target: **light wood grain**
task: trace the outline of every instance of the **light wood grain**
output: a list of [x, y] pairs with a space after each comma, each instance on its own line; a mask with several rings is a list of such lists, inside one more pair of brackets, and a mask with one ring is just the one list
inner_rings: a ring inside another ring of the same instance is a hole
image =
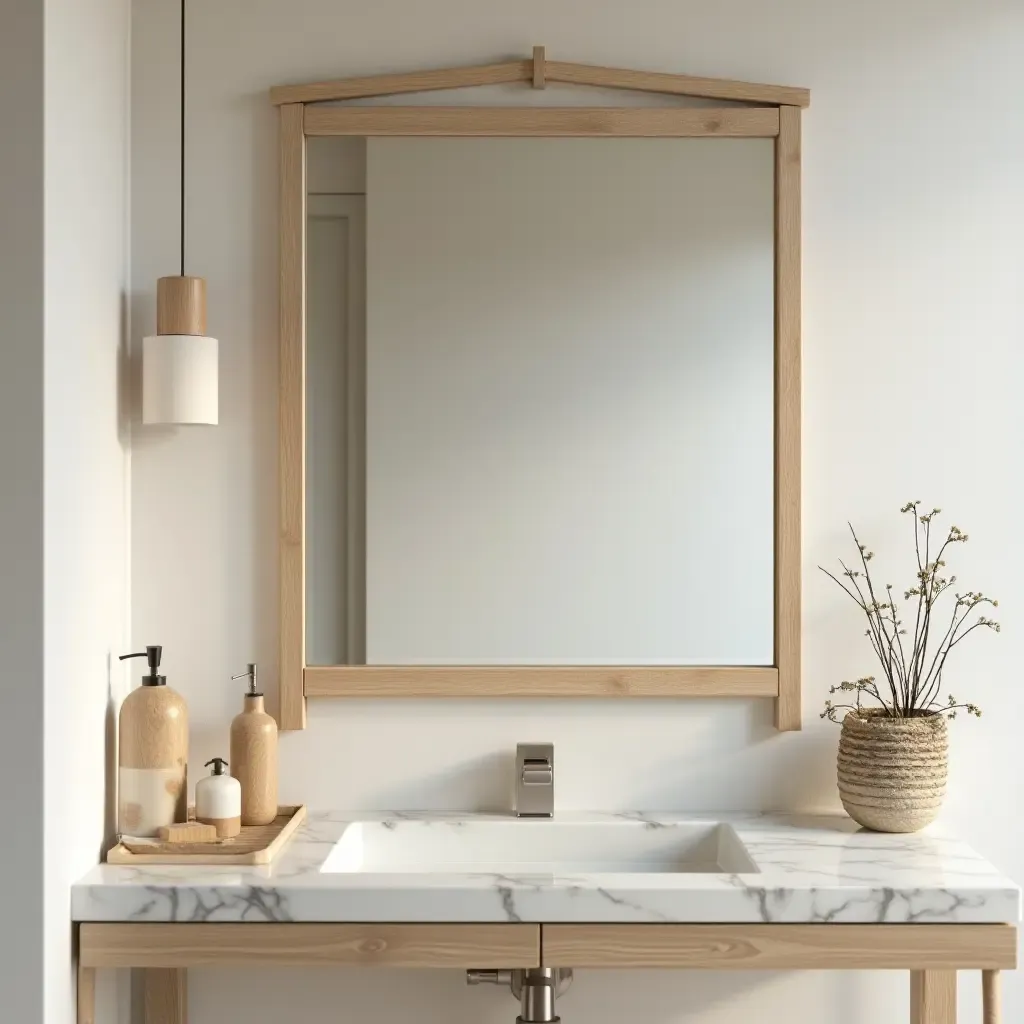
[[637, 108], [389, 107], [305, 107], [304, 123], [306, 136], [475, 136], [498, 137], [775, 137], [780, 129], [778, 108]]
[[956, 1024], [957, 1012], [957, 976], [955, 970], [930, 970], [926, 971], [912, 971], [911, 976], [911, 1001], [910, 1018], [911, 1024]]
[[[281, 454], [281, 728], [305, 727], [305, 696], [360, 697], [776, 696], [776, 720], [780, 729], [800, 728], [800, 243], [799, 107], [809, 103], [808, 90], [547, 61], [543, 46], [534, 48], [533, 60], [283, 87], [273, 90], [274, 101], [282, 105]], [[303, 151], [296, 141], [296, 116], [305, 135], [403, 136], [696, 137], [779, 137], [782, 116], [787, 119], [787, 137], [778, 148], [776, 383], [776, 667], [526, 667], [304, 666], [304, 291], [304, 225]], [[518, 81], [541, 85], [555, 81], [781, 105], [772, 107], [711, 109], [681, 108], [303, 107], [304, 102]]]
[[214, 828], [215, 837], [221, 839], [234, 839], [240, 835], [242, 827], [241, 815], [227, 817], [202, 817], [201, 822], [209, 825]]
[[244, 710], [232, 720], [230, 731], [230, 762], [231, 774], [241, 785], [241, 816], [243, 825], [267, 825], [274, 821], [278, 813], [278, 736], [277, 723], [264, 709], [263, 695], [245, 695]]
[[77, 971], [77, 1024], [96, 1024], [96, 969], [92, 967], [85, 967], [79, 964]]
[[1016, 929], [1010, 925], [820, 924], [661, 925], [561, 924], [543, 927], [542, 960], [548, 966], [590, 968], [658, 968], [795, 970], [800, 969], [884, 969], [937, 970], [1011, 968], [1017, 963]]
[[283, 850], [307, 815], [306, 806], [281, 806], [277, 816], [271, 824], [260, 826], [243, 826], [238, 836], [228, 841], [175, 844], [152, 842], [138, 845], [129, 840], [123, 840], [107, 852], [107, 862], [112, 864], [141, 866], [174, 864], [195, 866], [203, 864], [230, 865], [268, 865]]
[[141, 686], [131, 691], [122, 703], [119, 713], [118, 738], [118, 763], [120, 767], [136, 769], [185, 768], [188, 756], [188, 709], [183, 697], [169, 686]]
[[532, 75], [532, 87], [535, 89], [541, 89], [545, 88], [545, 67], [546, 63], [545, 54], [545, 47], [541, 46], [533, 46]]
[[546, 76], [548, 81], [573, 84], [671, 94], [719, 100], [805, 107], [810, 104], [810, 91], [804, 88], [753, 83], [732, 80], [597, 66], [575, 63], [546, 61]]
[[142, 975], [144, 1016], [144, 1024], [187, 1024], [187, 975], [184, 969], [146, 969]]
[[226, 923], [87, 923], [80, 926], [81, 958], [88, 967], [226, 967], [349, 966], [405, 968], [494, 968], [539, 966], [540, 960], [540, 925], [527, 924], [376, 924]]
[[1002, 1024], [1001, 1005], [1000, 970], [985, 970], [982, 974], [983, 1012], [983, 1024]]
[[[307, 818], [307, 810], [304, 805], [298, 807], [293, 810], [282, 808], [283, 811], [291, 811], [289, 819], [272, 840], [264, 847], [255, 851], [253, 863], [263, 865], [271, 863], [290, 840], [300, 825]], [[276, 823], [271, 828], [276, 827]]]
[[481, 86], [530, 81], [533, 74], [533, 62], [528, 60], [516, 60], [498, 63], [451, 68], [423, 70], [412, 72], [340, 79], [301, 84], [275, 86], [269, 91], [272, 104], [297, 104]]
[[[466, 87], [536, 81], [536, 63], [528, 59], [493, 64], [429, 70], [274, 86], [269, 93], [273, 104], [308, 103]], [[805, 88], [754, 83], [733, 80], [598, 66], [568, 62], [546, 62], [545, 78], [556, 82], [771, 105], [809, 106], [810, 92]]]
[[779, 675], [779, 695], [776, 705], [776, 727], [783, 731], [800, 730], [802, 722], [801, 679], [801, 232], [801, 169], [800, 108], [785, 105], [779, 110], [780, 129], [776, 144], [775, 248], [776, 252], [775, 397], [775, 654]]
[[306, 162], [302, 104], [291, 103], [280, 107], [280, 329], [279, 352], [279, 491], [280, 513], [279, 531], [280, 607], [280, 727], [286, 730], [305, 729], [306, 714], [302, 674], [305, 663], [305, 334]]
[[118, 759], [117, 826], [119, 832], [132, 835], [155, 835], [159, 826], [185, 820], [187, 803], [188, 713], [184, 699], [170, 687], [153, 685], [136, 687], [122, 702], [118, 715]]
[[207, 328], [206, 282], [203, 278], [187, 276], [173, 276], [157, 279], [157, 335], [182, 335], [205, 336]]
[[460, 666], [310, 666], [305, 669], [305, 692], [308, 697], [630, 697], [776, 697], [778, 692], [778, 672], [772, 667], [681, 666]]
[[158, 828], [158, 838], [163, 841], [172, 844], [214, 842], [218, 837], [218, 831], [214, 825], [198, 821], [188, 821]]

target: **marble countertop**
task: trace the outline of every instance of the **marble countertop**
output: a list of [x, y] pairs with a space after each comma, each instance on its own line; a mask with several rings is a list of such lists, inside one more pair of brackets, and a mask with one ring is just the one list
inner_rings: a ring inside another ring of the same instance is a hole
[[470, 829], [479, 821], [508, 820], [509, 815], [313, 812], [273, 865], [262, 867], [97, 866], [72, 888], [72, 916], [75, 921], [284, 922], [405, 922], [864, 923], [951, 923], [1018, 922], [1021, 908], [1020, 888], [956, 838], [935, 827], [911, 836], [863, 832], [847, 817], [740, 814], [700, 815], [631, 813], [607, 814], [560, 813], [557, 822], [617, 821], [625, 827], [660, 829], [682, 822], [722, 822], [731, 826], [757, 865], [757, 873], [713, 873], [515, 874], [321, 873], [322, 865], [349, 822], [374, 821], [407, 836], [412, 845], [421, 829]]

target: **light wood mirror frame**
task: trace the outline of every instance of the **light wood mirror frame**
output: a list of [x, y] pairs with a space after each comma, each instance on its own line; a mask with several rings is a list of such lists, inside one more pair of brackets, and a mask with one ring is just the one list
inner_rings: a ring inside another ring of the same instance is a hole
[[[775, 724], [781, 731], [801, 728], [801, 380], [801, 108], [810, 105], [807, 89], [548, 61], [542, 47], [535, 47], [532, 59], [274, 87], [270, 95], [280, 114], [280, 429], [279, 436], [280, 548], [280, 727], [291, 731], [306, 727], [306, 697], [768, 697], [776, 699]], [[687, 137], [754, 137], [775, 139], [775, 331], [774, 664], [770, 666], [307, 666], [305, 644], [306, 223], [306, 138], [320, 136]], [[539, 89], [552, 82], [694, 97], [731, 103], [731, 107], [567, 107], [316, 106], [331, 101], [519, 82]]]

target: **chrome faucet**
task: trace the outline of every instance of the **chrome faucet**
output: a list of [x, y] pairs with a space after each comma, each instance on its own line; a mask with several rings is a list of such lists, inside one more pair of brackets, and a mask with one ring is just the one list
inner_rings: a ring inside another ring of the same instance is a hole
[[515, 812], [518, 817], [552, 817], [554, 810], [554, 760], [553, 743], [521, 743], [517, 745], [515, 775]]

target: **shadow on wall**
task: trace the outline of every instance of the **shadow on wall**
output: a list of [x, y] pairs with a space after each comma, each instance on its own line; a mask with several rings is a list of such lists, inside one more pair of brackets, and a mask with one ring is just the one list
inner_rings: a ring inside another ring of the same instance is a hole
[[119, 443], [124, 451], [130, 451], [132, 440], [132, 415], [134, 390], [130, 354], [130, 296], [122, 292], [120, 300], [120, 337], [116, 356], [117, 418], [116, 426]]
[[[232, 339], [230, 345], [250, 349], [249, 378], [237, 400], [250, 406], [244, 416], [249, 433], [246, 450], [255, 453], [251, 466], [249, 504], [252, 514], [252, 581], [247, 621], [251, 622], [255, 660], [270, 670], [262, 675], [267, 685], [268, 710], [278, 715], [278, 647], [279, 625], [278, 568], [279, 495], [278, 484], [278, 206], [276, 199], [278, 171], [278, 111], [268, 105], [265, 91], [236, 98], [237, 106], [245, 111], [251, 125], [251, 151], [247, 166], [251, 178], [249, 194], [249, 280], [239, 281], [232, 301], [247, 304], [250, 330], [246, 338]], [[227, 352], [224, 366], [247, 365], [234, 355], [229, 365]]]
[[[712, 711], [722, 706], [720, 701], [679, 701], [682, 710], [692, 708], [703, 729], [696, 735], [685, 719], [680, 723], [680, 742], [677, 754], [651, 767], [650, 780], [638, 787], [637, 798], [645, 809], [679, 807], [678, 780], [684, 780], [689, 799], [684, 808], [704, 811], [749, 809], [814, 812], [836, 808], [835, 739], [822, 728], [811, 727], [808, 733], [779, 734], [774, 722], [775, 709], [773, 700], [751, 700], [743, 702], [743, 731], [726, 736], [718, 727], [722, 719]], [[743, 794], [738, 803], [736, 794]]]
[[[290, 793], [314, 806], [354, 810], [508, 811], [510, 807], [515, 743], [542, 740], [556, 744], [556, 809], [670, 811], [836, 810], [834, 732], [815, 720], [805, 733], [778, 734], [771, 700], [599, 701], [595, 700], [389, 701], [320, 699], [309, 702], [309, 729], [295, 737], [285, 734], [282, 743], [281, 782], [283, 799]], [[358, 768], [367, 762], [376, 767], [371, 781]]]
[[105, 858], [107, 851], [115, 841], [117, 825], [118, 731], [118, 718], [120, 703], [124, 696], [115, 682], [122, 675], [120, 663], [116, 662], [113, 654], [108, 652], [107, 663], [108, 689], [105, 722], [104, 756], [105, 772], [104, 824], [102, 846], [98, 854], [98, 859], [101, 863]]
[[[738, 1020], [802, 1021], [792, 1009], [798, 1005], [817, 1007], [828, 1024], [858, 1024], [869, 1019], [884, 1024], [908, 1019], [908, 989], [905, 972], [800, 972], [792, 975], [754, 972], [579, 971], [571, 989], [559, 1000], [558, 1012], [566, 1024], [606, 1021], [634, 1024], [734, 1024]], [[190, 1010], [197, 1020], [245, 1020], [250, 1024], [267, 1024], [300, 1016], [304, 1024], [339, 1024], [370, 1019], [381, 1024], [514, 1024], [518, 1005], [506, 990], [491, 987], [467, 988], [462, 971], [371, 971], [346, 969], [333, 971], [314, 970], [190, 972]], [[353, 1007], [372, 1007], [368, 1017]], [[794, 1001], [794, 988], [800, 988], [800, 1002]]]
[[[510, 749], [463, 760], [440, 771], [425, 774], [420, 781], [420, 794], [428, 807], [433, 800], [436, 806], [463, 806], [468, 811], [480, 813], [508, 812], [513, 805], [515, 753]], [[382, 791], [383, 808], [402, 810], [403, 795], [408, 792], [408, 785], [399, 785]]]

